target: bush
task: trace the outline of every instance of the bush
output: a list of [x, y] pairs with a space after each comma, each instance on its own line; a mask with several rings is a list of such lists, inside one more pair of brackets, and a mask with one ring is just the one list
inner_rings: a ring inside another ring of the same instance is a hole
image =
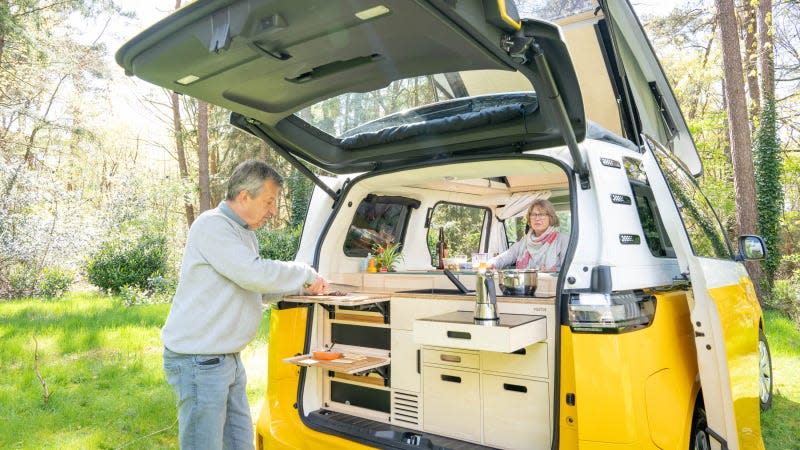
[[35, 268], [19, 265], [17, 265], [10, 270], [8, 278], [7, 286], [4, 291], [3, 296], [10, 298], [16, 298], [40, 296], [50, 299], [60, 297], [70, 289], [74, 279], [74, 274], [67, 270], [62, 269], [58, 267], [47, 267], [38, 272]]
[[151, 288], [149, 279], [165, 275], [168, 269], [168, 249], [165, 237], [144, 235], [135, 241], [119, 240], [112, 240], [102, 244], [99, 250], [88, 257], [85, 268], [89, 282], [107, 292], [119, 294], [124, 286], [136, 287], [142, 290], [147, 290]]
[[48, 267], [43, 270], [39, 278], [36, 290], [36, 294], [50, 299], [60, 297], [70, 289], [74, 280], [74, 273], [57, 267]]
[[299, 242], [302, 229], [302, 224], [294, 227], [288, 227], [274, 230], [270, 230], [263, 228], [255, 232], [259, 243], [260, 253], [262, 258], [274, 260], [293, 261], [299, 248]]
[[780, 311], [792, 318], [795, 322], [800, 323], [800, 283], [800, 277], [788, 279], [775, 280], [772, 291], [766, 298], [765, 305], [770, 308]]

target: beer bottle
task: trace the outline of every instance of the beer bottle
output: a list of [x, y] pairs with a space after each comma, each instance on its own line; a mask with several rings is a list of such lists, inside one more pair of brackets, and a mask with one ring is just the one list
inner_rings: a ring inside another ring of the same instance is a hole
[[444, 262], [446, 250], [446, 246], [444, 234], [443, 227], [439, 227], [439, 233], [438, 240], [436, 246], [436, 251], [437, 269], [442, 270], [444, 269]]

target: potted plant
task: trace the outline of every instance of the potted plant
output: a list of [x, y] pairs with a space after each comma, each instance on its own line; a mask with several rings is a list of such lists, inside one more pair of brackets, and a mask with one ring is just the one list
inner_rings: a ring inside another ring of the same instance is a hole
[[381, 245], [377, 244], [373, 247], [375, 254], [375, 262], [378, 267], [378, 270], [382, 272], [391, 272], [395, 271], [395, 266], [397, 262], [403, 259], [399, 243], [388, 242], [388, 243]]

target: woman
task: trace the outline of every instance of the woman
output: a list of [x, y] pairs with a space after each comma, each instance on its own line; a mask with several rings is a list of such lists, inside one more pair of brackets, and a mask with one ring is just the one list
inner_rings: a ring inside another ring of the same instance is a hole
[[554, 272], [559, 270], [564, 258], [569, 240], [569, 235], [558, 232], [559, 220], [552, 204], [547, 200], [541, 199], [533, 202], [528, 210], [528, 222], [530, 229], [526, 235], [504, 252], [489, 260], [487, 264], [489, 268], [503, 268], [515, 263], [517, 269], [536, 269], [543, 272]]

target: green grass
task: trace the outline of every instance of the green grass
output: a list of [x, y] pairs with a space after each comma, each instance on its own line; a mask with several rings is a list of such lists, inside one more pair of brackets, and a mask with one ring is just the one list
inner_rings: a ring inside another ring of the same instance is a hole
[[[46, 301], [31, 299], [0, 303], [0, 432], [0, 448], [59, 449], [92, 449], [118, 448], [129, 443], [128, 448], [178, 448], [174, 393], [164, 380], [161, 359], [162, 348], [159, 333], [169, 310], [169, 305], [148, 305], [125, 308], [114, 298], [93, 294], [71, 294], [60, 300]], [[255, 342], [242, 353], [249, 377], [248, 395], [255, 415], [266, 387], [266, 319]], [[43, 402], [43, 389], [34, 372], [34, 334], [39, 342], [39, 370], [52, 394], [48, 403]], [[137, 439], [164, 428], [168, 429], [142, 440]]]
[[[169, 305], [149, 305], [126, 308], [113, 298], [92, 294], [71, 294], [56, 302], [33, 299], [0, 302], [0, 448], [52, 449], [161, 448], [177, 448], [174, 395], [163, 378], [159, 332], [169, 310]], [[766, 328], [773, 359], [775, 386], [773, 408], [761, 416], [767, 450], [800, 450], [797, 438], [800, 433], [800, 331], [792, 321], [773, 311], [766, 311]], [[248, 375], [248, 392], [254, 419], [259, 410], [266, 386], [266, 354], [267, 320], [262, 320], [258, 338], [242, 353]], [[39, 369], [51, 392], [50, 402], [43, 402], [43, 390], [34, 372], [34, 334], [39, 340]], [[167, 428], [151, 436], [146, 435]]]
[[773, 377], [774, 381], [773, 402], [772, 409], [761, 415], [762, 429], [767, 450], [800, 450], [800, 443], [798, 439], [800, 435], [800, 332], [796, 323], [775, 311], [765, 311], [766, 333], [770, 348], [773, 364]]

